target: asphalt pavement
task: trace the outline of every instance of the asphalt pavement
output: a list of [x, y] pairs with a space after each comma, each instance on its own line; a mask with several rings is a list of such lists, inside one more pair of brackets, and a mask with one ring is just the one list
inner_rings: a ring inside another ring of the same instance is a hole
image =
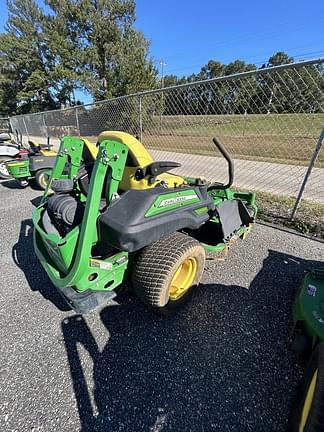
[[236, 242], [225, 261], [208, 261], [201, 286], [197, 289], [191, 302], [174, 317], [158, 316], [149, 311], [131, 294], [126, 294], [97, 312], [81, 317], [68, 310], [38, 262], [33, 251], [31, 215], [33, 208], [39, 201], [40, 192], [30, 188], [23, 190], [15, 189], [13, 182], [1, 181], [0, 186], [1, 265], [0, 280], [0, 431], [60, 431], [159, 432], [240, 431], [284, 432], [292, 403], [303, 368], [288, 346], [292, 322], [291, 309], [293, 299], [304, 270], [324, 260], [324, 244], [280, 229], [257, 224], [247, 240]]

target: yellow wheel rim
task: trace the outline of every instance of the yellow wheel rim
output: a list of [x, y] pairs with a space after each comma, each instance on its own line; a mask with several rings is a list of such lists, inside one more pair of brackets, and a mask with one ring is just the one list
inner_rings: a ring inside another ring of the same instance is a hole
[[195, 258], [187, 258], [184, 262], [180, 264], [173, 277], [170, 284], [169, 293], [169, 298], [171, 301], [175, 301], [182, 297], [191, 287], [195, 279], [197, 271], [197, 262]]
[[50, 175], [48, 174], [50, 173], [44, 172], [40, 179], [40, 183], [44, 189], [47, 187], [47, 184], [49, 180]]
[[318, 371], [317, 368], [313, 376], [307, 392], [306, 397], [304, 403], [299, 430], [299, 432], [303, 432], [309, 415], [313, 400], [315, 391], [316, 384], [317, 380]]

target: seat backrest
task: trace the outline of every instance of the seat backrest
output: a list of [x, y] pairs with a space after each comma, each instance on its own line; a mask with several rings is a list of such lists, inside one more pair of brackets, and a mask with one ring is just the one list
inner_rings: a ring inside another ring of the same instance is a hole
[[98, 144], [105, 140], [112, 140], [123, 143], [128, 147], [128, 158], [125, 166], [132, 167], [143, 167], [153, 162], [154, 161], [152, 157], [141, 142], [133, 136], [125, 132], [117, 131], [103, 131], [98, 137]]
[[120, 142], [128, 146], [128, 155], [123, 176], [119, 186], [122, 191], [125, 191], [131, 189], [138, 189], [136, 190], [149, 189], [155, 187], [163, 180], [170, 187], [175, 187], [186, 183], [182, 177], [173, 174], [165, 173], [156, 176], [155, 182], [148, 182], [147, 178], [136, 180], [135, 175], [138, 168], [142, 168], [154, 162], [154, 160], [141, 142], [133, 136], [125, 132], [119, 131], [103, 131], [98, 137], [98, 144], [105, 140], [112, 140]]
[[94, 163], [98, 153], [98, 149], [97, 146], [88, 140], [84, 138], [81, 138], [85, 145], [84, 144], [82, 155], [83, 160], [86, 165], [89, 164]]

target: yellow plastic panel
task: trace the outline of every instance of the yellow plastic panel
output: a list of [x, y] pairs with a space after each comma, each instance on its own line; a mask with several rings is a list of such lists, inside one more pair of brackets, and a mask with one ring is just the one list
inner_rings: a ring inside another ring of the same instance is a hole
[[104, 140], [114, 140], [122, 143], [128, 146], [129, 151], [132, 155], [137, 166], [141, 168], [153, 162], [154, 160], [150, 154], [145, 148], [143, 144], [133, 136], [125, 132], [117, 131], [103, 131], [98, 137], [98, 145]]

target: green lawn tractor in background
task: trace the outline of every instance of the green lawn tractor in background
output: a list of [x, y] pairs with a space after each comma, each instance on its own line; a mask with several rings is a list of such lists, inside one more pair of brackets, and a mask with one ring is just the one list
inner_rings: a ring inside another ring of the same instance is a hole
[[299, 355], [309, 359], [299, 391], [293, 409], [289, 430], [292, 432], [319, 432], [324, 431], [324, 266], [323, 268], [313, 269], [307, 272], [298, 291], [293, 308], [294, 330], [294, 335], [292, 347]]
[[206, 251], [216, 253], [225, 251], [233, 240], [244, 237], [250, 230], [257, 213], [254, 193], [232, 191], [229, 187], [233, 180], [233, 164], [225, 148], [214, 138], [214, 143], [227, 160], [229, 167], [229, 184], [210, 183], [200, 178], [193, 178], [170, 174], [170, 170], [179, 167], [179, 163], [166, 161], [155, 162], [141, 143], [135, 137], [123, 132], [104, 132], [99, 135], [96, 146], [83, 139], [66, 136], [61, 142], [57, 160], [41, 204], [33, 213], [34, 233], [34, 248], [41, 263], [55, 286], [75, 311], [84, 313], [103, 305], [117, 294], [123, 282], [127, 279], [140, 299], [151, 308], [167, 313], [183, 304], [200, 281], [204, 268]]
[[28, 149], [21, 149], [15, 160], [6, 161], [6, 165], [10, 176], [16, 180], [19, 187], [24, 188], [28, 186], [33, 179], [40, 189], [45, 190], [49, 179], [51, 171], [55, 164], [57, 153], [51, 150], [49, 143], [43, 145], [30, 140], [28, 141], [29, 147]]
[[7, 179], [12, 178], [8, 171], [6, 163], [9, 161], [14, 161], [19, 154], [20, 149], [17, 143], [11, 133], [7, 132], [2, 132], [4, 133], [0, 133], [0, 179]]

